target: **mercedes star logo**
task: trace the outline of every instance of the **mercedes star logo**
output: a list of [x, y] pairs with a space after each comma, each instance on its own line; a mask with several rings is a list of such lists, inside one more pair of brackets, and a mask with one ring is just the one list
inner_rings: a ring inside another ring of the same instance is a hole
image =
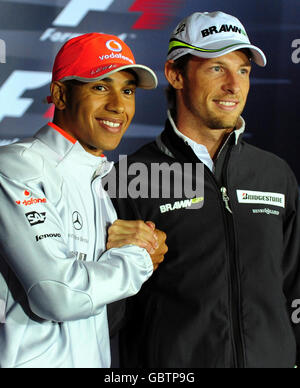
[[74, 213], [73, 211], [72, 217], [73, 227], [77, 230], [81, 230], [83, 226], [83, 222], [82, 217], [79, 212], [75, 211]]

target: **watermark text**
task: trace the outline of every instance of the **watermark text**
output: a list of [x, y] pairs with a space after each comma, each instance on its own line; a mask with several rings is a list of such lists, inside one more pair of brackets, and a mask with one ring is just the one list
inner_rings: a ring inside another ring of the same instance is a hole
[[6, 63], [6, 44], [4, 40], [0, 39], [0, 63]]

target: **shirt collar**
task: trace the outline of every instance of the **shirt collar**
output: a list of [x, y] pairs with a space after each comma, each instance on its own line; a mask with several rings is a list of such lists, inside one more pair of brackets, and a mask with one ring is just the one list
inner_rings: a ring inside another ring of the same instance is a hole
[[[174, 131], [178, 136], [184, 140], [184, 142], [192, 148], [195, 154], [201, 162], [203, 162], [213, 173], [214, 169], [214, 163], [206, 147], [206, 146], [197, 143], [179, 131], [175, 123], [171, 114], [170, 110], [168, 110], [167, 115], [172, 127]], [[237, 144], [240, 136], [244, 133], [245, 129], [245, 122], [241, 115], [238, 121], [237, 126], [234, 132], [235, 136], [235, 144]]]

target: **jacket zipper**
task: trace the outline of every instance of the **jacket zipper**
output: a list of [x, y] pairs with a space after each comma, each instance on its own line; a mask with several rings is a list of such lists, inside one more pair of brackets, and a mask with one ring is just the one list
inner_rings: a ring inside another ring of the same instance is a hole
[[241, 322], [240, 313], [241, 309], [240, 290], [240, 281], [238, 265], [237, 249], [237, 245], [234, 222], [233, 213], [230, 207], [230, 200], [227, 187], [228, 187], [227, 176], [228, 167], [231, 154], [232, 147], [229, 147], [223, 167], [221, 189], [222, 199], [226, 210], [225, 213], [225, 217], [227, 229], [228, 242], [229, 276], [230, 310], [232, 329], [232, 342], [234, 362], [234, 366], [237, 368], [245, 368], [244, 345], [241, 327]]
[[222, 198], [224, 203], [225, 203], [225, 207], [232, 215], [232, 211], [229, 205], [229, 198], [227, 192], [227, 188], [225, 187], [221, 187]]
[[[244, 344], [242, 332], [242, 328], [240, 314], [241, 309], [240, 290], [240, 282], [238, 266], [237, 249], [237, 244], [235, 234], [235, 230], [233, 217], [233, 213], [230, 207], [230, 200], [227, 189], [227, 172], [232, 146], [230, 146], [225, 158], [222, 170], [222, 182], [220, 186], [215, 176], [206, 165], [204, 168], [207, 171], [218, 191], [223, 210], [223, 219], [225, 228], [228, 251], [228, 267], [229, 289], [229, 313], [231, 337], [232, 343], [233, 359], [235, 368], [244, 368], [246, 364], [245, 359]], [[167, 153], [163, 149], [162, 152]]]
[[208, 168], [206, 168], [218, 189], [223, 207], [224, 220], [226, 228], [226, 234], [228, 249], [228, 259], [229, 269], [228, 273], [229, 281], [230, 320], [234, 368], [245, 368], [244, 349], [244, 343], [241, 328], [240, 309], [240, 282], [237, 261], [237, 252], [233, 214], [230, 204], [230, 199], [228, 195], [227, 184], [227, 169], [230, 157], [231, 150], [228, 150], [225, 162], [224, 162], [221, 185], [218, 184], [214, 175]]

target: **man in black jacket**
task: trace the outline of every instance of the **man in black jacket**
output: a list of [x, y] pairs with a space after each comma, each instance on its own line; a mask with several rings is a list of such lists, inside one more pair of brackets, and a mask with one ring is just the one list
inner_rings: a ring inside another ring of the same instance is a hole
[[[242, 140], [245, 124], [241, 116], [249, 90], [249, 78], [252, 62], [265, 67], [266, 59], [262, 51], [251, 44], [243, 26], [238, 19], [221, 12], [193, 14], [178, 25], [171, 38], [165, 70], [166, 77], [169, 82], [169, 96], [170, 108], [165, 129], [156, 141], [147, 145], [126, 160], [129, 170], [126, 179], [129, 184], [128, 197], [120, 194], [114, 203], [121, 219], [151, 219], [167, 233], [169, 250], [164, 262], [138, 295], [127, 300], [124, 325], [120, 333], [120, 363], [122, 367], [173, 367], [177, 368], [202, 367], [241, 368], [292, 367], [298, 362], [300, 337], [297, 310], [300, 296], [299, 259], [299, 237], [300, 229], [298, 195], [298, 185], [292, 172], [285, 162], [276, 156], [252, 146]], [[182, 182], [188, 178], [196, 188], [200, 180], [204, 187], [189, 198], [184, 192], [178, 196], [178, 179], [162, 179], [159, 196], [152, 196], [154, 186], [152, 169], [158, 166], [175, 166], [178, 172], [182, 166]], [[133, 175], [142, 165], [146, 166], [140, 186], [147, 186], [149, 195], [132, 196], [132, 189], [137, 180]], [[165, 184], [169, 185], [169, 197], [162, 195]], [[124, 169], [120, 162], [118, 172], [122, 179]], [[189, 174], [184, 173], [186, 165], [193, 166]], [[199, 164], [204, 166], [203, 174], [196, 169]]]

